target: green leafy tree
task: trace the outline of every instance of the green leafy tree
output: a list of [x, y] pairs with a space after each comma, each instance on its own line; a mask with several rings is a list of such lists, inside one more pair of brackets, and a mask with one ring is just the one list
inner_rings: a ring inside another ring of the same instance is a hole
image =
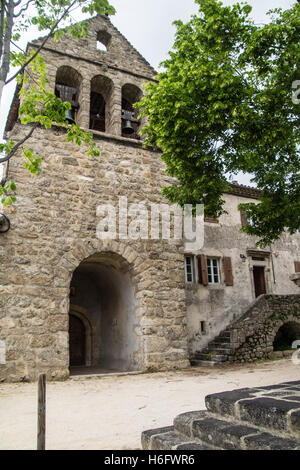
[[241, 171], [252, 175], [252, 182], [262, 191], [258, 204], [241, 204], [240, 209], [245, 210], [252, 223], [242, 230], [259, 237], [259, 244], [263, 246], [275, 240], [287, 229], [292, 234], [300, 227], [299, 129], [300, 91], [300, 4], [296, 3], [292, 8], [284, 11], [277, 9], [269, 12], [270, 20], [267, 25], [255, 25], [250, 18], [251, 6], [245, 3], [226, 6], [215, 0], [195, 0], [199, 5], [199, 14], [193, 16], [187, 24], [176, 21], [177, 30], [174, 45], [167, 60], [163, 62], [164, 69], [158, 76], [158, 83], [146, 84], [146, 94], [138, 105], [142, 114], [147, 116], [149, 125], [144, 128], [145, 143], [160, 149], [169, 174], [177, 179], [177, 183], [162, 190], [170, 202], [185, 203], [204, 203], [207, 216], [219, 216], [223, 211], [222, 193], [228, 189], [228, 178]]
[[[35, 154], [33, 149], [24, 145], [30, 138], [39, 125], [49, 130], [54, 122], [67, 128], [67, 141], [80, 145], [84, 143], [88, 146], [87, 155], [96, 157], [101, 153], [97, 148], [91, 134], [84, 131], [74, 124], [70, 126], [66, 120], [66, 111], [72, 108], [69, 102], [63, 102], [47, 89], [47, 78], [46, 63], [39, 53], [51, 36], [58, 41], [67, 34], [77, 38], [83, 37], [87, 32], [87, 23], [83, 21], [75, 24], [71, 13], [76, 9], [80, 8], [82, 14], [114, 14], [116, 10], [105, 0], [0, 0], [0, 105], [4, 87], [14, 79], [21, 85], [20, 97], [22, 102], [19, 112], [19, 117], [22, 124], [30, 125], [28, 132], [24, 138], [17, 142], [11, 140], [0, 144], [0, 163], [6, 162], [15, 154], [18, 149], [22, 148], [25, 161], [24, 166], [33, 174], [40, 173], [41, 156]], [[33, 25], [45, 34], [40, 46], [28, 55], [19, 45], [22, 34], [30, 29]], [[15, 202], [16, 198], [15, 194], [16, 188], [15, 182], [11, 180], [0, 186], [0, 202], [5, 206]], [[10, 73], [12, 67], [14, 72]]]

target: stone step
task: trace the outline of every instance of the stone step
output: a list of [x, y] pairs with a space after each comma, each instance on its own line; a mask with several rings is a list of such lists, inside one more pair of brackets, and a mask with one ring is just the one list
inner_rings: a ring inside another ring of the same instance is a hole
[[218, 354], [208, 353], [196, 353], [195, 355], [195, 359], [197, 360], [206, 361], [223, 362], [227, 361], [228, 357], [227, 355]]
[[228, 332], [224, 332], [218, 335], [214, 340], [214, 341], [219, 342], [229, 342], [230, 344], [231, 340], [231, 334], [228, 330]]
[[[208, 351], [208, 354], [212, 354], [225, 355], [227, 356], [233, 353], [232, 349], [228, 348], [227, 349], [225, 348], [210, 347]], [[204, 351], [200, 352], [198, 353], [204, 353], [202, 352]]]
[[174, 426], [170, 426], [168, 427], [155, 429], [143, 431], [141, 439], [142, 449], [147, 450], [212, 450], [212, 447], [193, 440], [188, 437], [177, 432], [174, 428]]
[[290, 384], [280, 384], [275, 386], [240, 389], [206, 396], [205, 401], [207, 409], [211, 413], [228, 418], [232, 418], [250, 426], [257, 426], [272, 433], [274, 432], [294, 438], [300, 439], [300, 398], [299, 394], [300, 388], [300, 382], [294, 382]]
[[174, 429], [178, 434], [197, 442], [201, 442], [201, 445], [209, 445], [219, 449], [230, 450], [300, 450], [300, 442], [290, 438], [276, 436], [271, 433], [263, 432], [259, 428], [240, 423], [227, 421], [214, 416], [206, 411], [200, 411], [198, 412], [190, 412], [179, 415], [174, 419]]
[[219, 366], [220, 364], [220, 362], [209, 360], [202, 360], [192, 359], [190, 360], [191, 366], [197, 366], [208, 367]]
[[155, 450], [173, 450], [177, 449], [188, 450], [290, 450], [300, 450], [300, 381], [295, 381], [274, 385], [240, 389], [208, 395], [205, 399], [207, 410], [182, 413], [175, 418], [172, 426], [152, 430], [144, 431], [142, 435], [142, 445], [144, 449]]
[[221, 342], [213, 341], [208, 344], [207, 349], [214, 349], [214, 348], [218, 349], [222, 348], [223, 349], [227, 349], [231, 351], [235, 350], [234, 349], [231, 344], [230, 342]]

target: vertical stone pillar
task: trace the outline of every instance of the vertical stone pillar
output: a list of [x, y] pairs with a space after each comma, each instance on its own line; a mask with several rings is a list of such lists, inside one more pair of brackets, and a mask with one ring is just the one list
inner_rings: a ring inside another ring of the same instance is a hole
[[121, 86], [115, 85], [112, 90], [110, 99], [109, 104], [107, 103], [108, 112], [107, 115], [107, 122], [106, 131], [111, 134], [121, 136], [121, 105], [122, 99]]
[[91, 83], [89, 79], [84, 78], [82, 81], [80, 88], [79, 93], [78, 101], [80, 106], [76, 117], [76, 123], [81, 127], [85, 129], [89, 129], [90, 113], [90, 99], [91, 87]]

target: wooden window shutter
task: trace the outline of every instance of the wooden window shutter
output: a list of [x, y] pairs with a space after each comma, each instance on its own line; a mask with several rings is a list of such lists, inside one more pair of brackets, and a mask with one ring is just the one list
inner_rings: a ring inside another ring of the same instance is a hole
[[232, 265], [231, 258], [229, 257], [224, 257], [223, 260], [223, 265], [225, 280], [225, 284], [228, 286], [233, 286], [233, 278]]
[[203, 285], [206, 286], [208, 285], [208, 274], [207, 267], [206, 256], [202, 254], [197, 257], [198, 259], [198, 282]]
[[300, 272], [300, 261], [296, 261], [294, 262], [295, 268], [295, 272], [298, 272], [296, 273]]
[[246, 212], [247, 211], [240, 211], [241, 219], [241, 223], [242, 227], [246, 227], [248, 223]]

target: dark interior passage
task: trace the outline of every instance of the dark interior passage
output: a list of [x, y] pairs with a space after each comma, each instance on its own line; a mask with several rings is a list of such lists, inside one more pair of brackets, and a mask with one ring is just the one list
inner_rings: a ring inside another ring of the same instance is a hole
[[273, 347], [274, 351], [288, 350], [292, 349], [292, 343], [296, 340], [300, 340], [300, 323], [294, 322], [287, 322], [282, 325], [279, 329], [276, 335], [273, 343]]
[[69, 322], [69, 330], [70, 352], [70, 366], [82, 366], [86, 364], [85, 350], [85, 346], [86, 334], [84, 325], [82, 321], [77, 317], [71, 314], [70, 313]]
[[[83, 261], [74, 272], [71, 284], [70, 297], [69, 334], [70, 370], [72, 374], [72, 367], [88, 367], [91, 372], [91, 368], [119, 371], [125, 371], [140, 370], [142, 361], [138, 331], [138, 324], [136, 319], [134, 291], [128, 270], [120, 257], [111, 255], [107, 257], [95, 256]], [[76, 311], [76, 315], [71, 314]]]

